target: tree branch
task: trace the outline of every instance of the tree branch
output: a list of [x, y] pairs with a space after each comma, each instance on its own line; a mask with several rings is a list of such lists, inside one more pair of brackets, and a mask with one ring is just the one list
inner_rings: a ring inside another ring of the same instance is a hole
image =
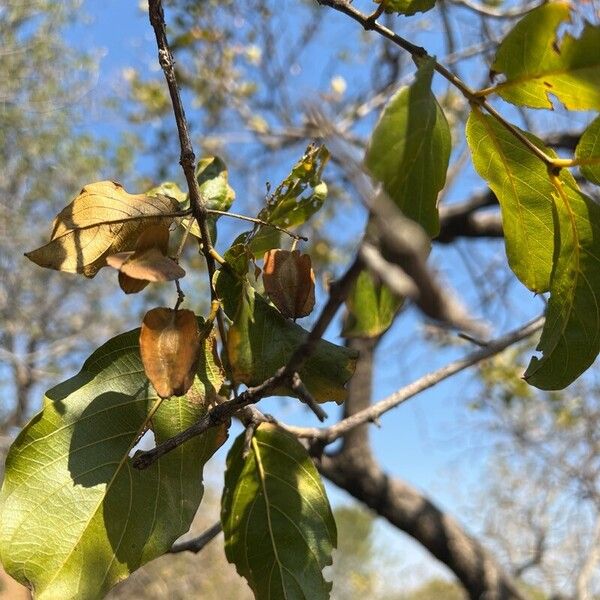
[[180, 542], [176, 542], [171, 548], [170, 553], [178, 553], [188, 551], [195, 553], [199, 552], [222, 531], [222, 526], [220, 522], [217, 522], [199, 536], [189, 540], [185, 540]]

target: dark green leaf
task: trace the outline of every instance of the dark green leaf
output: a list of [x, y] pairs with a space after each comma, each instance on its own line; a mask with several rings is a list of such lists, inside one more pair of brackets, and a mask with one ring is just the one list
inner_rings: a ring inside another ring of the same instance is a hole
[[145, 428], [151, 426], [157, 442], [167, 439], [196, 421], [206, 410], [203, 385], [197, 380], [193, 388], [193, 398], [175, 398], [161, 403], [150, 421], [150, 410], [156, 407], [157, 397], [147, 382], [139, 355], [139, 329], [115, 337], [91, 355], [78, 375], [48, 391], [42, 411], [23, 430], [10, 450], [0, 500], [0, 556], [5, 569], [20, 582], [32, 586], [37, 599], [91, 599], [103, 597], [112, 586], [143, 564], [168, 551], [173, 541], [188, 529], [203, 494], [202, 467], [225, 439], [223, 430], [210, 432], [175, 450], [144, 471], [135, 470], [128, 455]]
[[501, 44], [491, 72], [504, 74], [506, 80], [492, 89], [504, 99], [515, 104], [535, 108], [553, 108], [549, 94], [555, 95], [569, 110], [600, 110], [600, 27], [586, 24], [579, 39], [567, 33], [559, 44], [556, 35], [557, 28], [570, 17], [570, 2], [549, 2], [530, 12], [514, 27]]
[[385, 12], [389, 13], [396, 12], [408, 16], [413, 15], [418, 12], [425, 12], [433, 8], [435, 4], [435, 0], [374, 0], [378, 3], [382, 3], [385, 9]]
[[[479, 110], [473, 110], [467, 123], [466, 133], [475, 169], [488, 183], [500, 202], [508, 261], [511, 268], [522, 282], [534, 292], [544, 292], [549, 289], [554, 255], [554, 229], [552, 196], [555, 189], [550, 179], [545, 164], [499, 123], [494, 118], [484, 115]], [[526, 134], [529, 139], [550, 156], [556, 155], [533, 135]], [[573, 177], [564, 168], [559, 178], [566, 184], [574, 185]]]
[[384, 189], [404, 214], [421, 225], [432, 238], [439, 234], [439, 218], [437, 206], [437, 197], [445, 182], [451, 148], [451, 139], [449, 127], [442, 110], [430, 89], [433, 73], [433, 59], [422, 61], [413, 85], [403, 88], [394, 95], [384, 110], [372, 136], [365, 158], [365, 164], [372, 176], [383, 184]]
[[[224, 270], [217, 272], [216, 285], [218, 295], [223, 301], [225, 312], [234, 321], [228, 335], [228, 356], [235, 380], [248, 385], [257, 385], [275, 373], [278, 369], [286, 364], [294, 351], [305, 339], [307, 331], [293, 322], [285, 318], [246, 282], [237, 281]], [[300, 371], [302, 380], [317, 402], [333, 401], [342, 402], [347, 396], [345, 385], [354, 372], [357, 353], [326, 341], [321, 340]], [[289, 389], [279, 389], [276, 394], [293, 395]]]
[[600, 117], [597, 117], [587, 128], [583, 134], [576, 148], [575, 156], [580, 162], [580, 170], [582, 175], [591, 182], [600, 185]]
[[545, 326], [537, 349], [543, 353], [542, 359], [533, 358], [525, 374], [526, 381], [531, 384], [542, 389], [562, 389], [572, 382], [591, 365], [600, 350], [600, 206], [582, 193], [574, 186], [565, 185], [555, 178], [555, 233], [556, 254]]
[[377, 337], [386, 331], [391, 325], [399, 309], [404, 301], [395, 296], [388, 287], [376, 281], [369, 271], [362, 271], [358, 277], [353, 289], [346, 302], [347, 312], [342, 333], [343, 337]]
[[222, 506], [222, 520], [225, 537], [225, 549], [228, 560], [236, 566], [239, 574], [246, 578], [257, 600], [317, 600], [329, 598], [331, 583], [324, 581], [322, 569], [332, 563], [331, 554], [337, 543], [336, 527], [320, 477], [305, 448], [291, 435], [270, 424], [262, 424], [255, 432], [247, 458], [243, 458], [244, 435], [238, 437], [228, 455]]

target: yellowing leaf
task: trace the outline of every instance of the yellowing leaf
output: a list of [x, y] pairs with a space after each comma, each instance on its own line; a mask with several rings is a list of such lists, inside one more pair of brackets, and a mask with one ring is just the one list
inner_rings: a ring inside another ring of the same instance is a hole
[[167, 225], [174, 219], [168, 215], [178, 210], [178, 202], [170, 197], [157, 194], [150, 196], [142, 194], [136, 195], [127, 193], [120, 184], [110, 181], [103, 181], [85, 186], [77, 197], [64, 209], [58, 215], [54, 221], [50, 243], [25, 255], [39, 266], [72, 273], [81, 273], [88, 277], [93, 277], [100, 268], [107, 265], [107, 257], [120, 252], [133, 250], [140, 233], [151, 224], [161, 223]]
[[140, 349], [142, 361], [147, 376], [161, 398], [184, 395], [192, 384], [198, 360], [201, 339], [196, 316], [191, 310], [175, 310], [167, 308], [156, 308], [147, 312], [143, 321], [140, 334]]
[[435, 4], [435, 0], [375, 0], [375, 2], [383, 4], [386, 13], [396, 12], [408, 16], [413, 15], [418, 12], [425, 12], [433, 8]]
[[500, 46], [491, 72], [504, 74], [506, 80], [491, 89], [506, 100], [514, 104], [536, 108], [553, 108], [549, 95], [554, 95], [570, 110], [600, 110], [600, 27], [586, 23], [580, 37], [576, 38], [567, 33], [559, 44], [555, 33], [560, 24], [570, 18], [570, 2], [548, 2], [527, 14], [504, 39]]
[[123, 252], [107, 257], [107, 264], [119, 270], [119, 283], [122, 290], [126, 293], [135, 293], [146, 287], [149, 282], [161, 282], [177, 280], [185, 276], [185, 271], [172, 259], [166, 256], [168, 249], [169, 229], [163, 225], [152, 225], [143, 231], [138, 239], [134, 252]]
[[263, 280], [266, 292], [275, 305], [283, 315], [294, 319], [308, 315], [313, 310], [315, 302], [315, 280], [309, 255], [303, 254], [296, 250], [290, 251], [275, 249], [267, 252], [264, 257]]

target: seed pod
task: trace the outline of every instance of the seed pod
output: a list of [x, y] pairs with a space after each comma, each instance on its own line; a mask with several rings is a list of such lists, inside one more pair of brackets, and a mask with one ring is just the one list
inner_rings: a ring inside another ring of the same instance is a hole
[[315, 279], [311, 264], [311, 257], [307, 254], [302, 254], [297, 250], [290, 251], [275, 249], [267, 252], [264, 257], [263, 280], [266, 292], [274, 304], [285, 317], [295, 318], [306, 316], [312, 311], [315, 301]]
[[161, 307], [148, 311], [144, 317], [140, 335], [140, 351], [145, 373], [161, 398], [184, 395], [192, 385], [197, 364], [201, 338], [195, 314], [189, 310], [176, 310]]

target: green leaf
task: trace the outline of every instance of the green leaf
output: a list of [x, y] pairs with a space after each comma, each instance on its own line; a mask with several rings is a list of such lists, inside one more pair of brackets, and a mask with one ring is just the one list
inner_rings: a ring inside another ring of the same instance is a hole
[[435, 0], [374, 0], [378, 3], [382, 3], [386, 13], [396, 12], [408, 16], [413, 15], [418, 12], [425, 12], [433, 8], [435, 4]]
[[346, 301], [347, 313], [343, 328], [342, 335], [347, 338], [354, 337], [377, 337], [386, 331], [391, 325], [403, 301], [393, 294], [388, 287], [377, 281], [369, 271], [362, 271], [358, 277], [351, 293]]
[[[553, 194], [555, 190], [545, 165], [512, 134], [493, 118], [482, 114], [479, 110], [473, 110], [467, 122], [466, 134], [475, 168], [481, 177], [485, 179], [500, 202], [507, 256], [510, 267], [521, 281], [534, 292], [544, 292], [549, 289], [553, 262], [554, 246]], [[533, 135], [522, 132], [537, 146], [550, 156], [556, 155]], [[575, 185], [571, 174], [564, 168], [559, 177], [564, 184]]]
[[262, 424], [255, 432], [247, 458], [243, 458], [244, 434], [238, 437], [228, 455], [221, 516], [225, 538], [225, 550], [228, 560], [235, 565], [239, 574], [246, 578], [257, 600], [328, 599], [332, 584], [323, 579], [322, 569], [332, 563], [331, 554], [338, 542], [335, 523], [320, 477], [305, 448], [291, 435], [270, 424]]
[[374, 131], [365, 158], [365, 164], [372, 176], [383, 184], [384, 189], [404, 214], [421, 225], [432, 238], [439, 234], [439, 218], [437, 206], [437, 197], [445, 182], [451, 148], [451, 137], [449, 127], [443, 112], [430, 89], [433, 74], [434, 60], [430, 59], [422, 62], [413, 84], [398, 91], [386, 106]]
[[597, 117], [587, 128], [580, 139], [575, 152], [575, 156], [580, 162], [580, 170], [582, 175], [591, 182], [600, 186], [600, 117]]
[[549, 2], [527, 14], [511, 31], [501, 43], [491, 73], [502, 73], [506, 80], [490, 90], [497, 93], [506, 100], [514, 104], [536, 108], [553, 108], [549, 94], [555, 95], [569, 110], [600, 110], [600, 27], [586, 23], [579, 39], [567, 33], [559, 44], [555, 33], [560, 24], [570, 18], [570, 2]]
[[[289, 175], [284, 179], [270, 196], [265, 207], [258, 213], [258, 218], [266, 222], [288, 229], [292, 229], [301, 225], [313, 216], [322, 206], [327, 196], [327, 185], [322, 179], [322, 172], [329, 158], [329, 153], [323, 145], [310, 144], [307, 148], [303, 156], [293, 167]], [[280, 232], [270, 226], [258, 225], [251, 231], [243, 233], [237, 238], [235, 243], [246, 243], [255, 257], [261, 257], [268, 250], [279, 247], [281, 236]]]
[[571, 383], [592, 364], [600, 350], [600, 206], [575, 187], [555, 179], [555, 261], [545, 324], [537, 350], [543, 353], [542, 359], [533, 357], [525, 374], [528, 383], [545, 390], [562, 389]]
[[[251, 287], [248, 282], [236, 280], [223, 269], [217, 272], [216, 283], [217, 294], [223, 301], [224, 310], [233, 322], [228, 334], [228, 357], [235, 381], [251, 386], [260, 384], [286, 364], [297, 347], [305, 340], [308, 331], [284, 317]], [[343, 402], [347, 396], [345, 385], [354, 372], [357, 353], [321, 339], [299, 373], [304, 384], [318, 402], [332, 401]], [[288, 389], [282, 388], [275, 391], [273, 395], [295, 395]]]
[[25, 428], [14, 443], [7, 458], [5, 478], [0, 496], [0, 557], [6, 570], [19, 581], [33, 588], [37, 600], [102, 598], [110, 588], [143, 564], [168, 551], [174, 540], [187, 531], [203, 494], [202, 467], [225, 439], [223, 430], [210, 432], [168, 454], [144, 471], [135, 470], [128, 455], [143, 431], [150, 424], [157, 442], [163, 441], [196, 421], [206, 410], [202, 389], [195, 388], [195, 403], [184, 397], [158, 402], [146, 379], [139, 355], [139, 329], [114, 337], [91, 355], [77, 375], [47, 392], [43, 410]]
[[[147, 195], [152, 196], [167, 196], [173, 198], [179, 203], [185, 205], [188, 199], [188, 196], [186, 192], [182, 191], [178, 184], [174, 182], [167, 181], [162, 183], [146, 192]], [[182, 209], [185, 210], [186, 207]]]

